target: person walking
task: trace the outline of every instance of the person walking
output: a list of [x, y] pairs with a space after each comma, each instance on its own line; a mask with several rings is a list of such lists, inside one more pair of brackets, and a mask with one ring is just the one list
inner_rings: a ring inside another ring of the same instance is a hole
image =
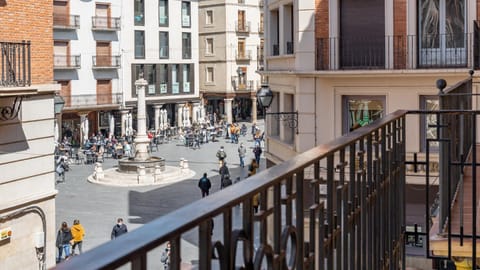
[[248, 172], [249, 170], [248, 176], [250, 176], [256, 174], [256, 171], [258, 167], [258, 164], [256, 163], [256, 159], [252, 159], [248, 167]]
[[218, 158], [219, 162], [219, 167], [220, 169], [223, 165], [227, 156], [226, 152], [225, 151], [223, 146], [222, 145], [218, 151], [217, 150], [216, 157]]
[[255, 159], [258, 166], [260, 166], [260, 159], [262, 152], [261, 146], [260, 145], [256, 145], [253, 150], [254, 156], [255, 154]]
[[227, 166], [227, 164], [225, 161], [219, 171], [221, 178], [221, 188], [225, 187], [223, 186], [225, 177], [230, 177], [229, 170]]
[[161, 257], [161, 261], [164, 265], [164, 269], [167, 270], [171, 269], [170, 268], [170, 252], [171, 246], [170, 242], [167, 242], [165, 249], [162, 253]]
[[78, 219], [76, 219], [75, 221], [74, 219], [73, 225], [71, 228], [71, 232], [73, 240], [72, 251], [72, 255], [75, 255], [75, 249], [78, 245], [79, 254], [82, 254], [82, 247], [83, 239], [85, 235], [85, 231], [83, 227]]
[[209, 191], [211, 187], [211, 182], [207, 177], [207, 173], [204, 173], [202, 178], [200, 178], [198, 185], [198, 186], [201, 190], [202, 194], [202, 198], [209, 195]]
[[56, 245], [58, 249], [58, 253], [57, 262], [60, 262], [62, 259], [63, 252], [65, 256], [65, 260], [69, 259], [70, 255], [70, 245], [71, 245], [70, 241], [72, 240], [72, 236], [70, 228], [69, 229], [68, 225], [66, 221], [62, 222], [61, 226], [57, 233], [56, 241]]
[[123, 219], [122, 218], [118, 218], [117, 220], [117, 224], [113, 226], [113, 228], [111, 234], [111, 238], [112, 240], [128, 232], [127, 226], [123, 223]]
[[230, 175], [225, 175], [223, 178], [222, 182], [221, 183], [221, 189], [226, 188], [228, 186], [232, 185], [232, 180], [230, 179]]
[[238, 151], [240, 162], [240, 167], [242, 167], [243, 168], [245, 164], [244, 163], [244, 159], [246, 155], [246, 147], [242, 144], [244, 143], [240, 143], [240, 146], [238, 147]]

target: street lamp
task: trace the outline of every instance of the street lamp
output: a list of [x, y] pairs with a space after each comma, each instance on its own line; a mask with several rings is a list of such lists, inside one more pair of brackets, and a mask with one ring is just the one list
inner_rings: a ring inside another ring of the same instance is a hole
[[55, 113], [54, 131], [55, 141], [58, 142], [60, 138], [60, 130], [58, 117], [62, 111], [64, 107], [65, 103], [64, 99], [58, 94], [54, 96], [54, 115]]
[[273, 99], [273, 94], [271, 90], [267, 84], [262, 84], [261, 89], [257, 93], [257, 99], [264, 112], [265, 119], [267, 115], [271, 115], [278, 120], [284, 122], [284, 124], [291, 128], [295, 128], [298, 135], [298, 112], [283, 112], [267, 113], [266, 111], [271, 104]]

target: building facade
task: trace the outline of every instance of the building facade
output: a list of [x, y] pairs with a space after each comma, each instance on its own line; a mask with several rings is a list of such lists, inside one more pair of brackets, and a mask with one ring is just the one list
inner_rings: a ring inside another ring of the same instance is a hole
[[53, 12], [53, 7], [50, 1], [26, 1], [10, 0], [0, 2], [0, 45], [2, 53], [0, 57], [1, 74], [0, 83], [0, 169], [3, 173], [0, 182], [0, 268], [5, 269], [31, 269], [40, 265], [49, 268], [55, 266], [55, 239], [56, 235], [55, 212], [55, 196], [53, 152], [54, 152], [54, 93], [60, 90], [59, 85], [53, 83]]
[[196, 122], [202, 122], [204, 118], [204, 111], [199, 101], [198, 62], [198, 1], [139, 0], [125, 2], [122, 17], [123, 26], [121, 35], [122, 43], [122, 54], [124, 58], [124, 67], [122, 71], [122, 88], [124, 92], [125, 102], [129, 110], [122, 113], [123, 117], [135, 127], [135, 121], [136, 91], [134, 85], [141, 72], [149, 84], [146, 91], [147, 111], [147, 128], [158, 131], [164, 129], [168, 126], [188, 126]]
[[263, 0], [209, 0], [199, 2], [199, 31], [200, 77], [200, 92], [209, 113], [216, 113], [218, 117], [223, 116], [228, 123], [249, 119], [254, 122], [256, 118], [256, 99], [255, 94], [261, 83], [261, 76], [256, 72], [262, 68], [263, 58]]
[[100, 2], [71, 0], [54, 0], [53, 5], [54, 53], [54, 78], [61, 86], [61, 95], [65, 101], [65, 106], [62, 115], [62, 124], [61, 133], [70, 139], [74, 145], [80, 144], [93, 134], [100, 132], [106, 136], [120, 133], [120, 114], [116, 113], [121, 106], [123, 101], [121, 79], [122, 57], [120, 48], [122, 21], [121, 15], [122, 9], [122, 1], [105, 0]]

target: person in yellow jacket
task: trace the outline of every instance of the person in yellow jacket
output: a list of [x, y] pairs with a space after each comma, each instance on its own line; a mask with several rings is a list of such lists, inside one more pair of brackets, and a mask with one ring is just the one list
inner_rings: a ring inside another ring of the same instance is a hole
[[85, 231], [83, 227], [78, 219], [76, 219], [77, 220], [74, 220], [72, 228], [71, 226], [72, 242], [72, 255], [74, 255], [76, 246], [78, 246], [79, 254], [82, 254], [82, 247], [83, 239], [85, 235]]

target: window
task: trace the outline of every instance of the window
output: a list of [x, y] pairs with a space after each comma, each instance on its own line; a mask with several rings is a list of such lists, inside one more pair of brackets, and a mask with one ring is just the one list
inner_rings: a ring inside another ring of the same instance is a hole
[[[283, 125], [284, 134], [283, 137], [283, 141], [286, 143], [292, 144], [294, 143], [295, 131], [296, 129], [291, 127], [288, 125]], [[284, 104], [283, 111], [286, 112], [293, 112], [295, 111], [294, 106], [294, 95], [292, 94], [284, 94]]]
[[137, 26], [144, 26], [144, 0], [135, 0], [134, 5], [134, 25]]
[[237, 58], [240, 59], [245, 59], [246, 55], [245, 50], [245, 39], [239, 39], [238, 42], [238, 51]]
[[190, 6], [190, 2], [182, 1], [182, 27], [190, 27], [191, 25], [191, 16], [190, 18], [191, 13]]
[[385, 113], [385, 96], [343, 96], [343, 105], [342, 109], [343, 113], [343, 133], [347, 133], [354, 130], [358, 128], [366, 125], [378, 119], [383, 117]]
[[190, 65], [188, 64], [184, 64], [183, 67], [183, 92], [185, 93], [189, 93], [191, 89], [190, 80]]
[[213, 11], [211, 10], [207, 10], [206, 13], [206, 25], [212, 25], [213, 23]]
[[[425, 141], [428, 139], [433, 139], [437, 138], [437, 128], [432, 126], [437, 124], [437, 116], [434, 114], [422, 114], [420, 117], [420, 136], [421, 142], [420, 140], [421, 151], [426, 151], [427, 142]], [[425, 110], [432, 111], [439, 110], [439, 100], [438, 96], [420, 96], [420, 109]], [[429, 143], [429, 150], [438, 151], [439, 143], [438, 141], [433, 141]]]
[[164, 59], [168, 59], [169, 57], [169, 32], [159, 32], [159, 42], [160, 46], [159, 51], [159, 58]]
[[213, 38], [206, 38], [206, 54], [213, 55], [214, 53]]
[[246, 28], [245, 11], [239, 9], [237, 17], [238, 23], [237, 31], [244, 31], [248, 30]]
[[206, 74], [206, 82], [211, 83], [215, 82], [214, 81], [214, 68], [212, 67], [207, 67]]
[[160, 67], [159, 77], [160, 83], [160, 94], [166, 94], [167, 92], [169, 79], [168, 78], [168, 64], [161, 64]]
[[168, 0], [159, 0], [159, 26], [168, 26]]
[[145, 40], [144, 31], [135, 30], [135, 59], [144, 59], [145, 57]]
[[171, 69], [172, 87], [172, 94], [179, 94], [179, 79], [178, 70], [179, 72], [178, 64], [174, 64], [170, 65]]
[[185, 59], [191, 59], [191, 33], [182, 33], [182, 58]]

